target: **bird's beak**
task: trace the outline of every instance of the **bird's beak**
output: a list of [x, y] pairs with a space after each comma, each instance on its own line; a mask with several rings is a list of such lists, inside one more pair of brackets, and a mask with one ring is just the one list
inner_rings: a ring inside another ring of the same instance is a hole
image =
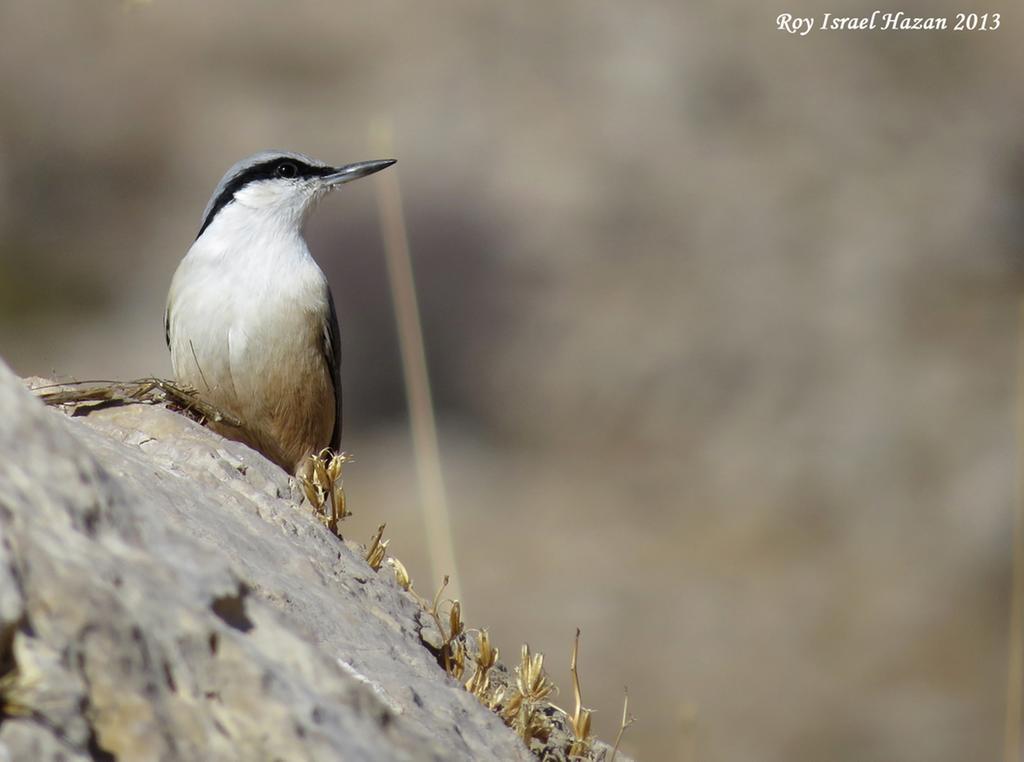
[[337, 168], [331, 173], [322, 177], [325, 187], [331, 187], [355, 180], [380, 171], [396, 163], [393, 159], [358, 162]]

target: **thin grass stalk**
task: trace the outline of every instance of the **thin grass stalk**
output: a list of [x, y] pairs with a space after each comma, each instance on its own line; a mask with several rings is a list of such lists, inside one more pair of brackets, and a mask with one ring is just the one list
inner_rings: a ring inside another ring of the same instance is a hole
[[1017, 495], [1015, 503], [1012, 557], [1012, 580], [1009, 616], [1009, 636], [1007, 706], [1004, 751], [1004, 762], [1019, 762], [1021, 755], [1022, 692], [1024, 688], [1024, 623], [1021, 618], [1024, 613], [1024, 301], [1020, 306], [1018, 331], [1019, 335], [1017, 385]]
[[[448, 575], [452, 599], [459, 600], [461, 596], [454, 549], [452, 525], [440, 459], [438, 438], [412, 266], [397, 171], [396, 167], [375, 177], [375, 187], [389, 280], [398, 331], [406, 394], [408, 401], [415, 462], [433, 579]], [[390, 126], [382, 123], [371, 129], [371, 141], [380, 155], [392, 155], [392, 142]]]

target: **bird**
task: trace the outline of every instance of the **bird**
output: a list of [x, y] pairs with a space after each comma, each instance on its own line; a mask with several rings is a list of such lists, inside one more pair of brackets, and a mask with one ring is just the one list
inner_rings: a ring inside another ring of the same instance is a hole
[[250, 446], [296, 477], [309, 472], [311, 457], [326, 448], [339, 451], [342, 428], [339, 327], [334, 299], [326, 277], [311, 255], [303, 233], [306, 221], [321, 198], [343, 184], [380, 171], [396, 163], [393, 158], [332, 166], [300, 153], [268, 149], [234, 163], [219, 182], [205, 208], [197, 236], [172, 277], [164, 318], [165, 335], [176, 383], [194, 389], [203, 400], [227, 415], [221, 422], [207, 422], [217, 433]]

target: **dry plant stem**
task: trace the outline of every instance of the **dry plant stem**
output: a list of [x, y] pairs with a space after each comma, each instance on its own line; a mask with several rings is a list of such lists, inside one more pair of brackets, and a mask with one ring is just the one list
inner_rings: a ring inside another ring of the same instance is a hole
[[569, 751], [569, 758], [585, 758], [590, 755], [591, 747], [589, 738], [591, 719], [591, 710], [583, 707], [582, 700], [582, 695], [577, 666], [579, 646], [580, 631], [577, 627], [571, 658], [570, 671], [572, 676], [575, 705], [574, 713], [570, 719], [570, 723], [574, 733], [575, 739]]
[[[464, 626], [461, 619], [461, 605], [458, 600], [444, 599], [451, 603], [451, 608], [449, 612], [449, 627], [447, 633], [442, 623], [439, 608], [442, 602], [442, 596], [445, 590], [449, 585], [449, 577], [445, 575], [428, 611], [433, 619], [442, 640], [439, 655], [443, 667], [448, 674], [461, 681], [464, 668], [465, 649], [460, 637], [464, 631]], [[416, 596], [422, 604], [426, 603]]]
[[438, 624], [440, 627], [440, 622], [438, 616], [438, 607], [440, 603], [442, 594], [449, 584], [449, 575], [444, 575], [442, 579], [442, 583], [433, 600], [431, 608], [431, 612], [435, 619], [438, 619]]
[[624, 688], [624, 702], [622, 718], [619, 731], [616, 736], [608, 762], [614, 762], [616, 756], [625, 730], [632, 725], [635, 720], [633, 716], [628, 714], [628, 688]]
[[210, 420], [236, 426], [242, 425], [237, 419], [202, 400], [194, 389], [180, 386], [169, 380], [154, 378], [145, 378], [126, 382], [101, 380], [64, 382], [35, 388], [30, 390], [47, 405], [56, 407], [73, 406], [76, 413], [78, 406], [110, 404], [173, 404], [203, 420]]
[[1013, 762], [1020, 759], [1022, 695], [1024, 688], [1024, 599], [1024, 301], [1019, 308], [1019, 334], [1017, 388], [1017, 456], [1018, 460], [1017, 485], [1017, 497], [1015, 507], [1012, 554], [1013, 559], [1011, 597], [1010, 604], [1007, 705], [1004, 751], [1004, 762]]
[[[417, 472], [433, 578], [446, 574], [450, 576], [452, 597], [459, 600], [461, 593], [455, 558], [452, 527], [440, 459], [435, 419], [408, 241], [396, 167], [379, 175], [375, 182], [386, 260], [397, 323]], [[379, 126], [370, 134], [375, 148], [383, 155], [392, 153], [390, 130], [387, 126]]]

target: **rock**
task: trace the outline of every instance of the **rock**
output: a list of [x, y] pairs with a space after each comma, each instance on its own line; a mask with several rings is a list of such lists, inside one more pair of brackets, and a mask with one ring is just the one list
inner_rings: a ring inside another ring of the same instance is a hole
[[298, 489], [282, 471], [248, 448], [222, 439], [184, 417], [157, 406], [134, 405], [99, 410], [75, 419], [44, 407], [0, 361], [0, 685], [0, 760], [531, 760], [521, 741], [459, 684], [447, 677], [418, 637], [419, 606], [395, 584], [391, 573], [373, 573], [357, 552], [326, 530], [300, 503]]

